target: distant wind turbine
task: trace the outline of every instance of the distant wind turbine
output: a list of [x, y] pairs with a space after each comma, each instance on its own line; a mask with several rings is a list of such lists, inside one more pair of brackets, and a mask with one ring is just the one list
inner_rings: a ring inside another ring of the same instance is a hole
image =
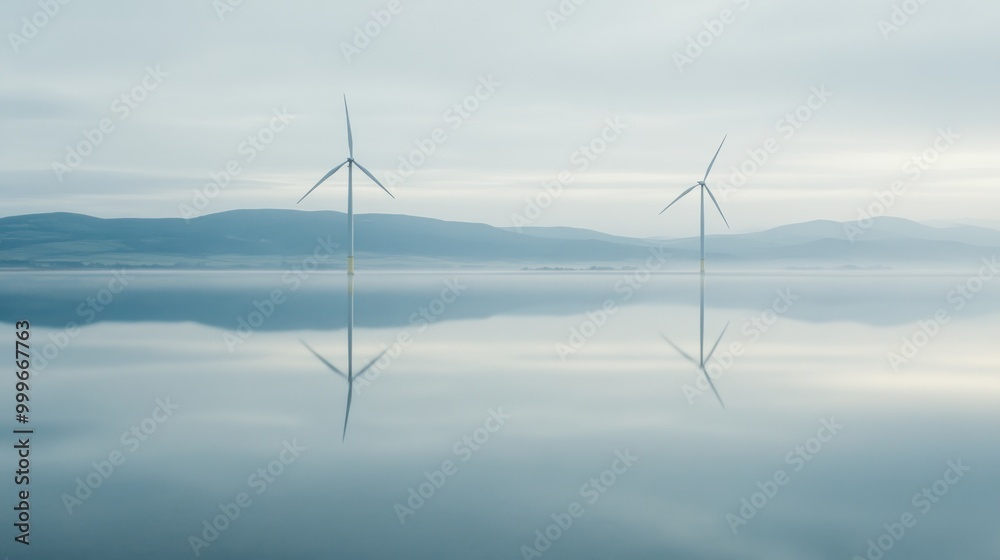
[[356, 166], [366, 175], [387, 193], [390, 197], [395, 198], [390, 191], [368, 170], [361, 164], [354, 159], [353, 144], [353, 139], [347, 102], [345, 93], [344, 100], [349, 152], [349, 158], [335, 167], [319, 180], [296, 204], [300, 203], [321, 184], [332, 176], [346, 164], [348, 168], [348, 275], [354, 275], [354, 224], [353, 201], [353, 167]]
[[706, 363], [710, 361], [728, 328], [729, 323], [726, 324], [707, 356], [704, 354], [705, 330], [705, 277], [702, 273], [701, 278], [700, 321], [700, 341], [699, 359], [697, 360], [685, 352], [664, 335], [660, 333], [664, 340], [686, 359], [695, 365], [701, 370], [709, 384], [721, 406], [725, 408], [724, 404], [719, 393], [706, 369]]
[[707, 192], [712, 201], [715, 205], [727, 226], [729, 229], [729, 225], [716, 199], [706, 183], [707, 179], [727, 137], [726, 135], [710, 163], [703, 179], [683, 192], [660, 212], [661, 215], [674, 204], [697, 187], [701, 186], [700, 235], [701, 273], [705, 273], [705, 193]]

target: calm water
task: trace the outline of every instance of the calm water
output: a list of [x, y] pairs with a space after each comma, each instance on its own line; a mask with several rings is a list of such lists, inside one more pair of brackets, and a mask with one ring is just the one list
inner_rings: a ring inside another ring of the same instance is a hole
[[[346, 438], [342, 443], [348, 383], [306, 350], [304, 341], [337, 368], [347, 372], [347, 292], [344, 274], [313, 274], [301, 280], [276, 273], [132, 273], [123, 291], [109, 272], [0, 274], [0, 321], [31, 320], [36, 367], [32, 390], [32, 523], [30, 555], [13, 541], [14, 484], [4, 475], [4, 553], [13, 558], [190, 558], [283, 558], [566, 558], [813, 559], [869, 557], [912, 559], [1000, 557], [1000, 448], [997, 444], [999, 286], [971, 283], [970, 298], [950, 292], [970, 279], [966, 273], [907, 276], [868, 274], [711, 275], [705, 284], [705, 354], [728, 325], [710, 364], [724, 409], [697, 369], [663, 339], [699, 360], [699, 283], [697, 275], [636, 276], [632, 273], [474, 274], [358, 274], [355, 289], [354, 372], [387, 348], [387, 354], [355, 386]], [[5, 415], [13, 415], [10, 379], [0, 389]], [[13, 453], [7, 443], [3, 469], [13, 470]], [[903, 348], [904, 337], [920, 349]]]

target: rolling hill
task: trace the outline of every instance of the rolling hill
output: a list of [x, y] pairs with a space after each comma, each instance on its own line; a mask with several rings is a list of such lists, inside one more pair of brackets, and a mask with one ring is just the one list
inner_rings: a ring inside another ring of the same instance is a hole
[[[129, 267], [174, 268], [286, 268], [318, 254], [321, 268], [343, 268], [346, 216], [336, 211], [308, 212], [263, 209], [230, 211], [191, 219], [104, 219], [73, 213], [37, 214], [0, 218], [0, 267], [34, 268]], [[452, 222], [402, 215], [368, 214], [356, 217], [356, 246], [359, 262], [371, 268], [451, 268], [640, 267], [653, 248], [672, 255], [667, 268], [688, 270], [698, 257], [698, 239], [635, 239], [576, 228], [526, 228], [521, 231], [474, 223]], [[969, 225], [936, 227], [898, 218], [880, 218], [864, 226], [819, 220], [783, 226], [760, 232], [707, 237], [708, 257], [718, 268], [859, 267], [902, 267], [948, 265], [974, 261], [1000, 250], [1000, 231]]]

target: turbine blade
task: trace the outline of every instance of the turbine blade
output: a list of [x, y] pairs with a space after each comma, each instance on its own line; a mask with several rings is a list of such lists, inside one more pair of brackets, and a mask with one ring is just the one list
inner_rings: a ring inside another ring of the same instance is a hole
[[696, 184], [686, 190], [682, 193], [672, 202], [659, 213], [661, 215], [674, 204], [694, 189], [700, 185]]
[[358, 379], [369, 369], [378, 361], [388, 352], [389, 348], [387, 348], [373, 359], [359, 371], [357, 375], [353, 376], [356, 381]]
[[699, 362], [696, 360], [681, 349], [669, 339], [661, 333], [662, 338], [680, 354], [685, 358], [697, 366]]
[[348, 424], [352, 400], [353, 386], [353, 382], [349, 382], [349, 387], [347, 401], [347, 405], [345, 415], [345, 419], [343, 428], [342, 439], [343, 443], [346, 439], [346, 432]]
[[353, 159], [353, 138], [348, 108], [346, 94], [344, 94], [345, 114], [346, 118], [348, 138], [349, 150], [349, 157]]
[[378, 181], [373, 174], [366, 169], [366, 168], [356, 161], [354, 163], [371, 179], [388, 194], [390, 197], [395, 198], [392, 194], [382, 183]]
[[701, 368], [712, 389], [716, 397], [723, 409], [725, 409], [725, 405], [721, 398], [721, 397], [710, 376], [704, 368]]
[[706, 363], [709, 361], [716, 350], [724, 335], [729, 326], [728, 322], [722, 331], [717, 340], [711, 349], [708, 355], [705, 359]]
[[706, 184], [705, 188], [709, 195], [712, 201], [715, 205], [727, 226], [727, 228], [731, 228], [726, 218], [723, 213], [719, 204], [708, 186]]
[[345, 161], [330, 171], [317, 182], [296, 204], [300, 203], [310, 194], [326, 180], [336, 173], [338, 170], [348, 163], [348, 161]]
[[331, 370], [345, 379], [348, 379], [348, 375], [343, 372], [331, 363], [324, 358], [313, 349], [305, 342], [300, 340], [301, 343], [318, 359]]
[[728, 135], [726, 135], [723, 140], [713, 158], [706, 172], [703, 182], [706, 181], [711, 171], [724, 143]]

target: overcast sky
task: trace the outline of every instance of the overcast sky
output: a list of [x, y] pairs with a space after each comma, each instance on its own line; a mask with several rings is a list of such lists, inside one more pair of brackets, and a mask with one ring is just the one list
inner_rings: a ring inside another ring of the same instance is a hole
[[[1000, 43], [995, 37], [1000, 5], [991, 0], [847, 0], [821, 3], [784, 0], [643, 1], [573, 0], [482, 2], [451, 0], [378, 0], [354, 2], [231, 0], [180, 0], [160, 3], [11, 0], [0, 7], [4, 44], [0, 51], [0, 186], [4, 194], [3, 215], [69, 210], [104, 217], [180, 217], [187, 208], [201, 214], [240, 208], [346, 209], [346, 174], [342, 172], [298, 207], [295, 202], [317, 179], [348, 155], [342, 93], [350, 100], [356, 159], [391, 186], [395, 200], [356, 174], [356, 212], [398, 213], [509, 226], [523, 223], [585, 227], [628, 236], [695, 235], [698, 199], [694, 195], [658, 217], [659, 210], [701, 177], [724, 135], [729, 135], [709, 180], [735, 232], [817, 219], [851, 220], [899, 180], [886, 214], [921, 220], [995, 219], [998, 211]], [[433, 149], [407, 178], [398, 168], [420, 142]], [[224, 189], [205, 188], [228, 169], [236, 171]], [[551, 200], [542, 183], [561, 179], [569, 181]], [[725, 231], [719, 215], [709, 213], [709, 233]], [[734, 174], [741, 166], [751, 171], [742, 185]], [[533, 214], [526, 200], [548, 206]]]

